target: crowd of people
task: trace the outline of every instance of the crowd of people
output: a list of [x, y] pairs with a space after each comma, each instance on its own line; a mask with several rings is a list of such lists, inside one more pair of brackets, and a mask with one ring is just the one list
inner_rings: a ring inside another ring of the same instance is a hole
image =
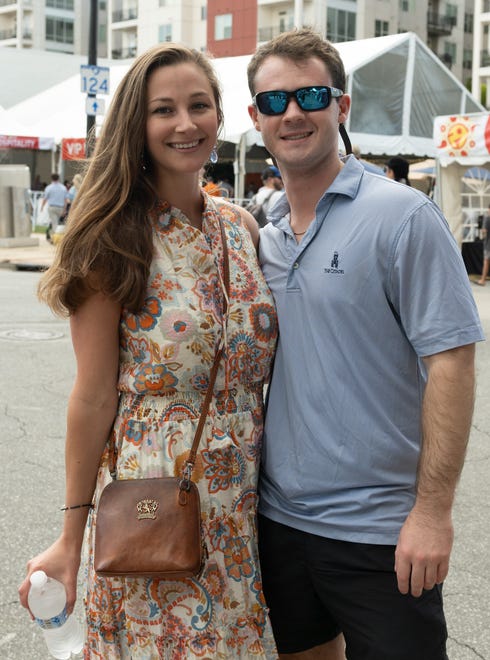
[[[307, 28], [284, 33], [259, 47], [248, 64], [249, 116], [275, 163], [261, 174], [267, 223], [261, 230], [250, 211], [229, 201], [230, 191], [204, 174], [215, 160], [223, 114], [219, 83], [207, 56], [178, 44], [161, 44], [137, 58], [120, 84], [71, 209], [65, 235], [39, 285], [39, 297], [56, 313], [69, 316], [78, 369], [68, 405], [66, 448], [66, 496], [61, 534], [49, 548], [30, 560], [18, 594], [26, 608], [31, 572], [41, 569], [66, 585], [69, 613], [75, 604], [79, 566], [85, 565], [86, 658], [235, 658], [353, 660], [447, 660], [442, 586], [448, 572], [453, 537], [452, 508], [468, 440], [473, 409], [475, 343], [485, 339], [460, 252], [437, 205], [412, 187], [401, 159], [389, 159], [386, 178], [371, 174], [353, 154], [339, 155], [339, 133], [349, 146], [344, 127], [351, 107], [343, 64], [335, 47]], [[180, 474], [188, 456], [215, 353], [225, 345], [199, 451], [195, 478], [201, 498], [202, 532], [208, 553], [202, 574], [193, 578], [102, 577], [95, 571], [93, 559], [98, 499], [108, 480], [109, 438], [117, 448], [117, 477], [125, 480]], [[225, 290], [225, 250], [229, 253], [230, 294]], [[47, 193], [47, 203], [61, 201]]]

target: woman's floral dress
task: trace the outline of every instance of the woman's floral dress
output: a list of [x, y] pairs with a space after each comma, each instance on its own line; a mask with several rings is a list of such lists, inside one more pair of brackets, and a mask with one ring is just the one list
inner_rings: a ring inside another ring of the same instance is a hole
[[[261, 448], [264, 382], [268, 379], [277, 333], [277, 322], [272, 298], [260, 270], [250, 236], [233, 206], [204, 194], [203, 232], [193, 228], [182, 212], [163, 203], [152, 214], [155, 250], [144, 308], [137, 314], [123, 312], [120, 327], [121, 346], [119, 387], [121, 396], [114, 428], [120, 478], [138, 478], [179, 475], [193, 439], [215, 353], [223, 332], [223, 259], [218, 212], [224, 221], [230, 262], [230, 301], [224, 353], [192, 477], [200, 490], [203, 528], [209, 556], [199, 579], [166, 580], [141, 578], [102, 578], [95, 575], [92, 563], [93, 542], [96, 513], [89, 520], [86, 612], [89, 631], [83, 657], [107, 660], [122, 658], [136, 660], [205, 658], [244, 659], [277, 657], [261, 585], [256, 538], [257, 475]], [[96, 499], [109, 479], [105, 453], [99, 473]]]

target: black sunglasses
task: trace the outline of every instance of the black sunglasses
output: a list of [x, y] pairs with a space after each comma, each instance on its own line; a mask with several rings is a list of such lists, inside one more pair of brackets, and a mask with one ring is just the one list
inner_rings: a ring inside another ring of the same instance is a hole
[[322, 110], [328, 108], [332, 98], [338, 98], [343, 96], [343, 91], [334, 87], [322, 86], [313, 86], [300, 88], [294, 91], [285, 91], [279, 90], [267, 91], [256, 94], [253, 98], [253, 102], [261, 113], [267, 115], [279, 115], [284, 113], [288, 106], [290, 99], [294, 97], [298, 105], [303, 111], [310, 112]]

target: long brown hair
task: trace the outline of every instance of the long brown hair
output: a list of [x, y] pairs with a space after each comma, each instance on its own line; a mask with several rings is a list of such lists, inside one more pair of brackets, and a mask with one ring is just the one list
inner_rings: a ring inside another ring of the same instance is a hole
[[135, 60], [116, 91], [81, 186], [72, 205], [65, 234], [57, 249], [53, 264], [41, 278], [38, 289], [39, 299], [48, 304], [55, 313], [65, 316], [74, 312], [95, 290], [99, 290], [132, 311], [138, 311], [143, 303], [153, 250], [151, 229], [147, 215], [155, 200], [150, 163], [146, 154], [145, 143], [147, 108], [147, 82], [151, 73], [159, 67], [191, 62], [200, 67], [206, 75], [213, 91], [220, 129], [223, 122], [223, 115], [220, 88], [215, 72], [208, 58], [198, 51], [176, 44], [164, 44], [150, 49]]

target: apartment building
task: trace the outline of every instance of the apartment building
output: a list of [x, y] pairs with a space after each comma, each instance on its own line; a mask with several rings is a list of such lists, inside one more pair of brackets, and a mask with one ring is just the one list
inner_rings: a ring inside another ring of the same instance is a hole
[[[208, 47], [217, 56], [241, 55], [251, 52], [249, 35], [252, 22], [244, 20], [246, 8], [256, 8], [257, 21], [256, 42], [261, 43], [298, 24], [313, 26], [333, 42], [356, 40], [410, 31], [415, 32], [464, 84], [471, 80], [473, 52], [473, 0], [454, 0], [447, 2], [439, 0], [245, 0], [237, 4], [230, 0], [208, 0]], [[224, 34], [220, 29], [221, 24], [226, 24], [228, 31]], [[241, 39], [245, 30], [247, 39]], [[246, 48], [240, 50], [242, 43]]]
[[[332, 41], [339, 42], [411, 31], [415, 32], [463, 83], [471, 82], [474, 51], [473, 38], [474, 0], [302, 0], [97, 0], [98, 14], [98, 55], [114, 59], [132, 58], [153, 44], [168, 41], [181, 42], [201, 50], [208, 50], [216, 57], [237, 56], [252, 53], [257, 45], [298, 24], [313, 26]], [[86, 55], [88, 48], [88, 31], [91, 0], [0, 0], [0, 47], [34, 48]], [[476, 4], [489, 4], [484, 0], [476, 0]]]
[[482, 88], [486, 90], [482, 102], [488, 107], [490, 107], [490, 6], [490, 0], [475, 0], [474, 5], [475, 16], [474, 27], [473, 56], [473, 62], [472, 93], [478, 97]]
[[99, 56], [114, 59], [126, 59], [134, 57], [156, 43], [168, 41], [182, 42], [202, 50], [206, 50], [207, 5], [206, 0], [9, 0], [0, 0], [0, 47], [30, 48], [82, 55], [88, 52], [90, 12], [93, 1], [97, 9], [98, 24], [97, 47]]
[[[72, 54], [86, 54], [88, 50], [90, 11], [91, 4], [89, 0], [0, 0], [0, 47], [29, 48]], [[105, 1], [98, 1], [98, 51], [101, 57], [107, 56], [107, 14]]]

